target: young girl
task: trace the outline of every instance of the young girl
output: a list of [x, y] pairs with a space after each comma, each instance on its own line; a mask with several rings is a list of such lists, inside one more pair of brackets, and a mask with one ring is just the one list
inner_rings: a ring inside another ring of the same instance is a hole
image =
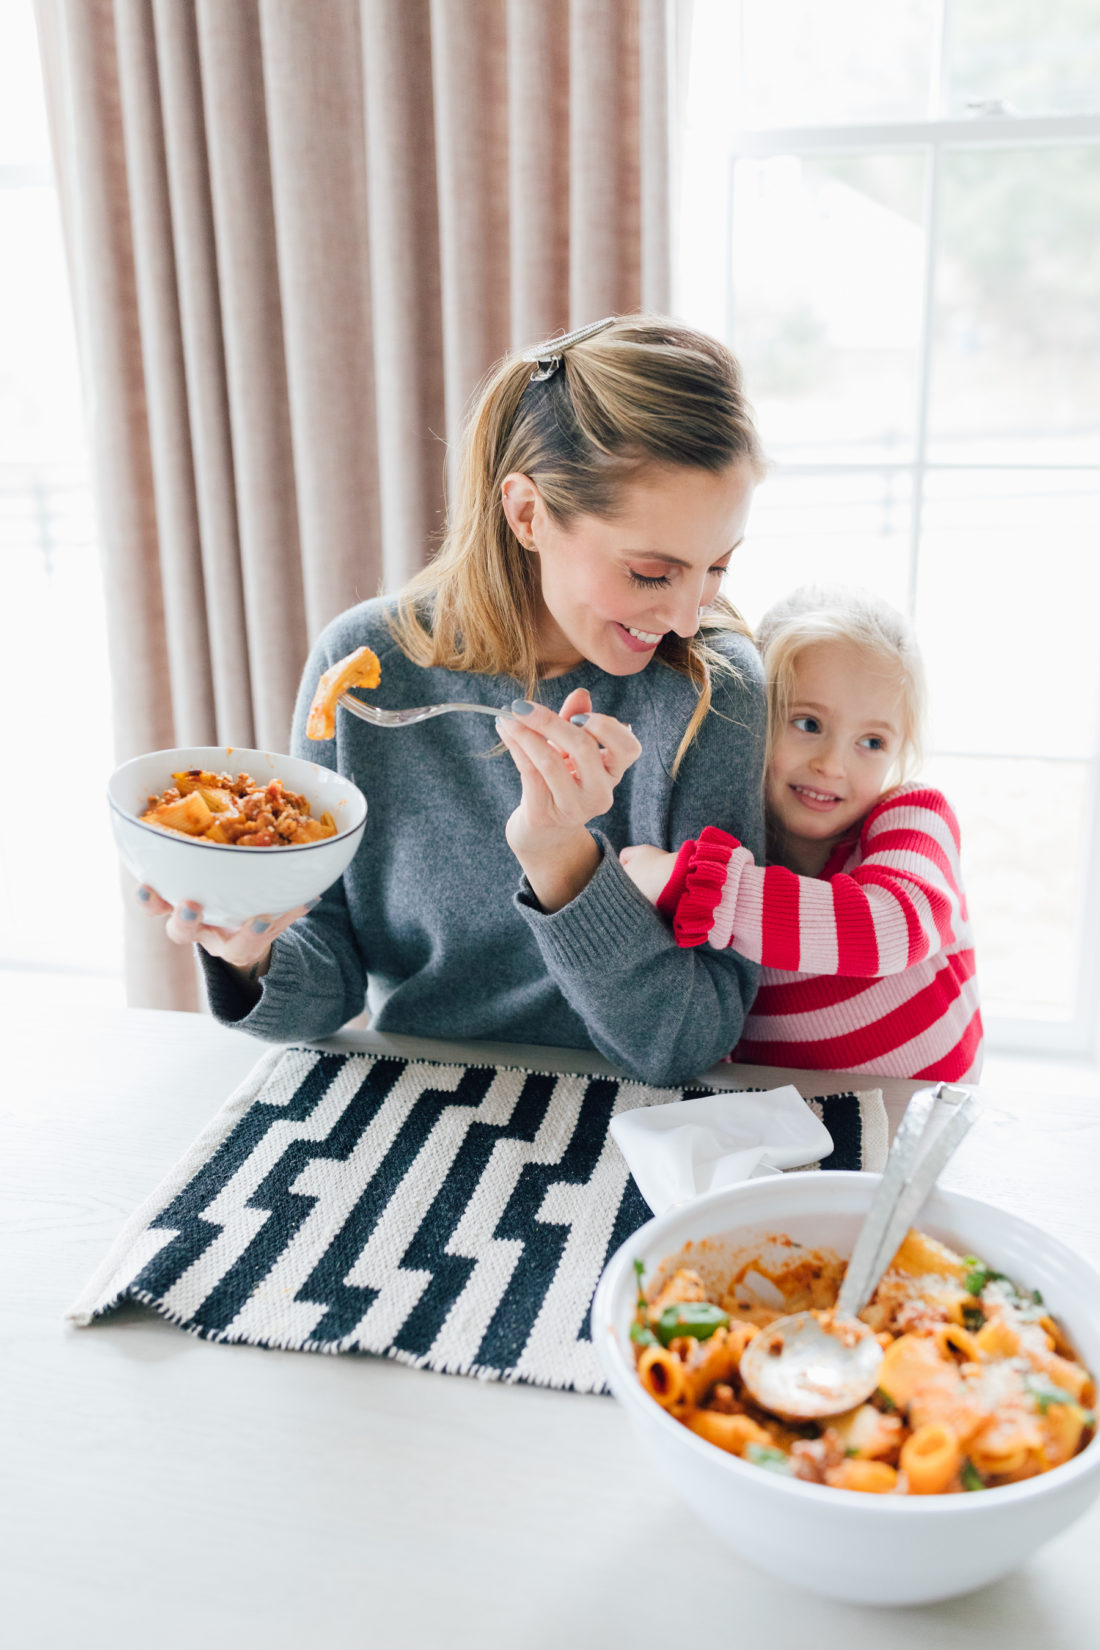
[[763, 977], [733, 1056], [746, 1062], [944, 1080], [976, 1079], [980, 1068], [982, 1030], [970, 926], [960, 877], [958, 821], [943, 794], [927, 785], [897, 783], [918, 759], [924, 678], [912, 628], [895, 609], [868, 593], [804, 587], [768, 610], [757, 634], [766, 669], [769, 721], [766, 797], [770, 865], [764, 869], [736, 838], [710, 826], [673, 855], [648, 846], [624, 849], [622, 860], [632, 881], [672, 920], [679, 945], [730, 948], [764, 965]]

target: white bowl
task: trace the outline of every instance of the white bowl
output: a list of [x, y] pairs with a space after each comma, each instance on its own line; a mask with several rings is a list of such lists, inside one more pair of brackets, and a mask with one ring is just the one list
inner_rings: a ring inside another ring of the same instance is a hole
[[[593, 1337], [610, 1385], [655, 1467], [687, 1504], [743, 1557], [781, 1580], [839, 1600], [864, 1604], [911, 1604], [947, 1598], [976, 1589], [1008, 1572], [1081, 1515], [1100, 1493], [1100, 1443], [1095, 1439], [1072, 1461], [1030, 1480], [973, 1493], [914, 1497], [856, 1493], [786, 1478], [749, 1464], [714, 1447], [677, 1422], [644, 1392], [636, 1376], [629, 1335], [636, 1294], [634, 1259], [643, 1261], [648, 1282], [664, 1262], [666, 1271], [686, 1244], [711, 1239], [702, 1254], [706, 1270], [720, 1265], [722, 1250], [741, 1250], [777, 1233], [847, 1257], [880, 1176], [860, 1173], [824, 1172], [745, 1182], [670, 1211], [642, 1227], [610, 1260], [597, 1290], [592, 1311]], [[975, 1253], [1027, 1289], [1039, 1288], [1050, 1312], [1062, 1322], [1086, 1366], [1100, 1371], [1100, 1274], [1066, 1246], [1012, 1214], [954, 1192], [936, 1190], [916, 1224], [965, 1253]], [[696, 1250], [682, 1264], [701, 1265]]]
[[[205, 922], [231, 928], [256, 914], [278, 915], [318, 896], [337, 880], [350, 863], [362, 841], [367, 811], [366, 799], [355, 785], [323, 765], [281, 754], [229, 746], [180, 748], [149, 753], [132, 759], [117, 769], [107, 785], [112, 824], [120, 855], [132, 874], [175, 906], [186, 899], [202, 905]], [[317, 842], [279, 847], [245, 847], [207, 842], [170, 833], [139, 819], [150, 798], [173, 784], [172, 773], [193, 768], [249, 774], [260, 785], [276, 778], [308, 799], [314, 818], [329, 810], [337, 826], [337, 835]]]

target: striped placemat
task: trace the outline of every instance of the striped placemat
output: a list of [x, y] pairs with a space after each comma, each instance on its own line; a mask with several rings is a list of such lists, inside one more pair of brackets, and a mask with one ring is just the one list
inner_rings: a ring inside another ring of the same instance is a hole
[[[300, 1351], [373, 1353], [444, 1372], [593, 1392], [605, 1390], [588, 1329], [590, 1301], [607, 1258], [651, 1216], [607, 1127], [615, 1112], [707, 1092], [699, 1088], [654, 1088], [621, 1078], [360, 1054], [339, 1054], [292, 1046], [268, 1051], [150, 1198], [136, 1211], [68, 1316], [86, 1326], [126, 1300], [141, 1301], [196, 1336]], [[822, 1169], [881, 1169], [888, 1132], [880, 1091], [808, 1101], [830, 1130], [835, 1150]]]

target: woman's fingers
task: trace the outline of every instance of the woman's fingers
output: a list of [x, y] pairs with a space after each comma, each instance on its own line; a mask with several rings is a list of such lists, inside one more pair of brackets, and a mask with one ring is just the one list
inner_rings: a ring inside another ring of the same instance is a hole
[[[570, 713], [572, 720], [553, 712], [547, 707], [526, 701], [514, 701], [512, 708], [515, 726], [552, 742], [575, 763], [579, 772], [594, 773], [597, 764], [592, 759], [602, 746], [611, 753], [615, 767], [620, 769], [615, 781], [636, 757], [641, 748], [629, 727], [613, 718], [583, 711]], [[581, 691], [577, 690], [563, 704], [563, 713]]]
[[166, 926], [166, 934], [175, 944], [188, 944], [194, 942], [202, 925], [202, 908], [195, 901], [184, 901], [171, 910]]
[[[506, 740], [525, 780], [534, 775], [541, 780], [553, 804], [564, 820], [572, 820], [578, 812], [586, 812], [580, 798], [588, 798], [591, 805], [586, 809], [590, 818], [605, 811], [610, 804], [612, 786], [599, 762], [598, 749], [592, 741], [576, 754], [526, 726], [513, 722]], [[517, 763], [521, 755], [524, 766]], [[604, 791], [607, 799], [602, 801]]]
[[303, 915], [319, 902], [316, 900], [275, 917], [262, 914], [248, 920], [237, 929], [207, 928], [200, 943], [211, 955], [218, 956], [235, 967], [248, 968], [265, 957], [275, 939]]
[[140, 884], [135, 892], [140, 908], [149, 914], [158, 916], [166, 914], [172, 909], [170, 904], [148, 885]]
[[219, 957], [237, 967], [250, 967], [265, 957], [275, 939], [301, 917], [320, 903], [319, 898], [277, 916], [264, 914], [248, 919], [237, 928], [221, 927], [204, 923], [202, 907], [196, 901], [184, 901], [173, 908], [154, 894], [161, 910], [170, 912], [165, 928], [166, 936], [176, 944], [200, 944], [209, 955]]
[[543, 780], [527, 751], [518, 730], [518, 724], [511, 720], [498, 719], [496, 725], [498, 733], [512, 756], [525, 788], [533, 784], [540, 788], [545, 793]]
[[615, 785], [641, 753], [642, 746], [629, 726], [615, 718], [598, 713], [589, 713], [581, 726], [588, 736], [596, 741], [603, 753], [603, 764]]
[[590, 692], [584, 688], [579, 688], [571, 691], [563, 703], [558, 714], [561, 719], [568, 721], [575, 715], [591, 713], [593, 707]]
[[564, 702], [561, 715], [530, 701], [515, 701], [512, 718], [498, 725], [527, 785], [541, 779], [546, 796], [563, 822], [578, 823], [597, 817], [610, 809], [615, 786], [642, 749], [629, 727], [614, 718], [573, 707], [591, 704], [586, 690], [575, 690]]

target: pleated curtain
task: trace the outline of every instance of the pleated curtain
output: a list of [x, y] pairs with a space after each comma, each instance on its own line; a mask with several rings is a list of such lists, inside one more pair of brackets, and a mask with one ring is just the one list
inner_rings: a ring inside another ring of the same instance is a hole
[[[37, 0], [39, 30], [88, 411], [106, 589], [117, 759], [155, 748], [208, 743], [286, 749], [294, 695], [312, 637], [342, 608], [402, 583], [432, 552], [443, 526], [448, 455], [477, 382], [504, 351], [613, 312], [669, 308], [669, 0]], [[140, 913], [127, 886], [127, 998], [134, 1006], [198, 1007], [193, 962]]]

